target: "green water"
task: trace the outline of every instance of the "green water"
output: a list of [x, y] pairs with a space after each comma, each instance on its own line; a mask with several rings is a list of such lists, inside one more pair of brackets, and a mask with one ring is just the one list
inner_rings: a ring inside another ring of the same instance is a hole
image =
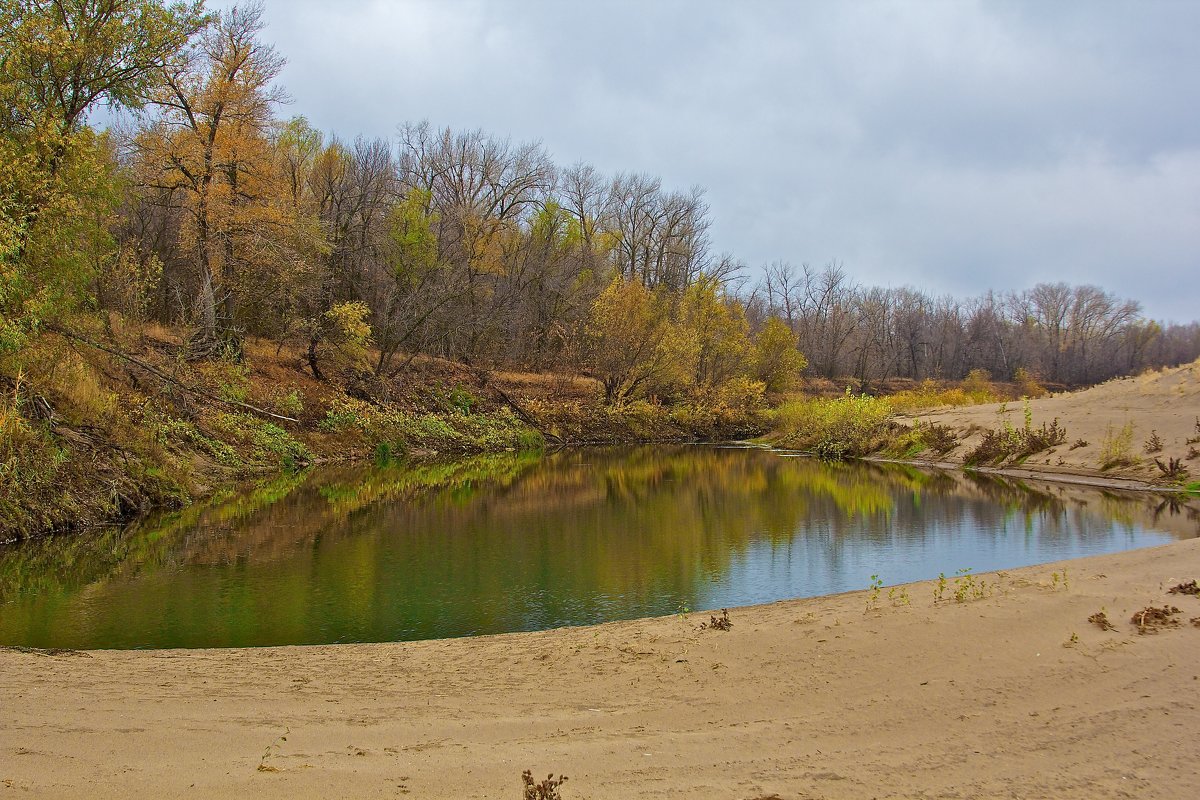
[[1016, 484], [1001, 480], [870, 464], [833, 465], [758, 449], [659, 446], [565, 452], [547, 456], [511, 454], [427, 466], [319, 470], [122, 529], [107, 529], [0, 548], [0, 644], [45, 647], [98, 648], [241, 646], [424, 639], [538, 629], [747, 604], [866, 588], [873, 573], [889, 584], [932, 577], [967, 567], [979, 572], [1163, 543], [1197, 534], [1196, 510], [1154, 497]]

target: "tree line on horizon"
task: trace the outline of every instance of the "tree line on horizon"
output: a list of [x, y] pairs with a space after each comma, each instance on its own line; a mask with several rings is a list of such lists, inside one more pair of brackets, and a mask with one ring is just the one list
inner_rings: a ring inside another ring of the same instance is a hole
[[[856, 284], [837, 262], [818, 268], [776, 262], [752, 280], [738, 260], [713, 248], [704, 189], [672, 190], [645, 173], [602, 174], [588, 164], [556, 165], [541, 144], [420, 123], [403, 123], [395, 139], [341, 139], [316, 129], [302, 116], [280, 117], [286, 95], [276, 82], [285, 60], [263, 37], [263, 8], [253, 3], [211, 15], [200, 2], [149, 0], [2, 0], [0, 24], [0, 352], [17, 352], [40, 330], [73, 310], [102, 311], [185, 328], [190, 358], [239, 357], [244, 336], [256, 336], [299, 348], [316, 378], [348, 360], [382, 378], [400, 376], [419, 354], [452, 359], [484, 371], [501, 366], [578, 372], [598, 377], [610, 402], [650, 394], [720, 390], [740, 380], [782, 390], [801, 369], [829, 378], [853, 376], [864, 386], [893, 377], [958, 379], [979, 368], [1006, 380], [1021, 370], [1059, 384], [1086, 384], [1151, 367], [1184, 363], [1200, 356], [1200, 323], [1160, 324], [1142, 317], [1139, 305], [1095, 287], [1045, 283], [1024, 291], [965, 299]], [[103, 103], [137, 112], [107, 132], [90, 127], [87, 114]]]

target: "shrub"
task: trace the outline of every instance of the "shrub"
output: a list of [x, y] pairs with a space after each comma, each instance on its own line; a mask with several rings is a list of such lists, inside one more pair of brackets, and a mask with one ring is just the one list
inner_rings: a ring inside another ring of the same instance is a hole
[[981, 398], [974, 401], [980, 403], [989, 402], [998, 397], [991, 381], [991, 375], [986, 369], [971, 369], [960, 386], [966, 394], [974, 398]]
[[522, 775], [523, 789], [522, 800], [561, 800], [559, 789], [568, 779], [566, 775], [562, 775], [556, 780], [552, 772], [546, 779], [540, 782], [535, 782], [530, 770], [525, 770]]
[[223, 400], [236, 403], [245, 403], [249, 393], [249, 367], [244, 363], [240, 363], [230, 360], [223, 359], [202, 365], [199, 370], [208, 380], [212, 381], [216, 388], [216, 394]]
[[1176, 483], [1183, 483], [1189, 476], [1189, 470], [1183, 464], [1181, 459], [1175, 458], [1168, 458], [1166, 465], [1159, 459], [1155, 457], [1154, 462], [1161, 472], [1165, 480]]
[[1020, 367], [1015, 372], [1013, 376], [1013, 381], [1020, 396], [1030, 398], [1037, 398], [1045, 396], [1048, 391], [1041, 385], [1036, 376], [1024, 367]]
[[1026, 400], [1024, 426], [1016, 429], [1005, 419], [1002, 428], [985, 431], [982, 441], [964, 458], [964, 463], [970, 465], [979, 465], [996, 464], [1020, 460], [1064, 443], [1066, 439], [1066, 430], [1060, 426], [1056, 417], [1050, 425], [1043, 424], [1039, 429], [1032, 426], [1032, 413]]
[[526, 425], [507, 408], [488, 413], [467, 413], [460, 411], [445, 413], [417, 413], [399, 409], [374, 406], [352, 398], [337, 398], [330, 406], [319, 427], [334, 433], [357, 432], [371, 448], [377, 450], [382, 443], [387, 445], [389, 454], [420, 449], [453, 452], [472, 452], [506, 450], [539, 450], [544, 444], [541, 434]]
[[274, 397], [272, 401], [275, 411], [280, 414], [296, 418], [300, 416], [304, 410], [304, 406], [303, 399], [297, 390], [294, 389], [284, 394], [281, 389]]
[[901, 391], [886, 398], [895, 412], [909, 412], [944, 406], [961, 406], [991, 402], [997, 399], [996, 395], [989, 391], [979, 391], [969, 392], [961, 387], [941, 387], [929, 378], [919, 384], [917, 388]]
[[30, 522], [30, 510], [35, 507], [35, 498], [47, 498], [55, 494], [55, 486], [61, 466], [67, 453], [56, 445], [45, 426], [27, 418], [22, 412], [24, 401], [21, 377], [18, 373], [13, 389], [0, 393], [0, 532], [18, 530]]
[[247, 414], [222, 413], [217, 415], [215, 424], [218, 429], [251, 448], [250, 459], [257, 462], [273, 462], [278, 465], [290, 469], [308, 464], [312, 459], [312, 455], [305, 445], [295, 439], [286, 431], [271, 423]]
[[846, 394], [836, 399], [806, 399], [789, 402], [780, 407], [777, 419], [778, 431], [777, 443], [783, 446], [808, 450], [822, 458], [836, 460], [865, 455], [878, 449], [882, 444], [891, 409], [887, 400], [863, 395], [854, 396], [847, 389]]
[[807, 366], [807, 361], [798, 349], [798, 339], [787, 323], [776, 317], [770, 317], [757, 336], [754, 346], [754, 363], [755, 375], [773, 392], [786, 391], [794, 387], [798, 381], [802, 372]]
[[942, 457], [959, 445], [958, 437], [950, 427], [934, 423], [921, 424], [919, 420], [910, 428], [906, 429], [899, 425], [895, 427], [902, 430], [890, 446], [890, 452], [902, 457], [909, 457], [921, 452], [929, 450]]
[[221, 465], [232, 467], [240, 466], [243, 462], [236, 451], [226, 443], [206, 435], [193, 424], [187, 421], [167, 416], [161, 416], [152, 409], [147, 409], [142, 416], [142, 422], [152, 434], [156, 442], [165, 447], [169, 447], [173, 442], [187, 443], [206, 453]]
[[1118, 432], [1114, 433], [1111, 423], [1108, 427], [1101, 445], [1100, 461], [1101, 469], [1105, 470], [1120, 466], [1130, 466], [1138, 462], [1132, 454], [1133, 430], [1133, 423], [1129, 420]]

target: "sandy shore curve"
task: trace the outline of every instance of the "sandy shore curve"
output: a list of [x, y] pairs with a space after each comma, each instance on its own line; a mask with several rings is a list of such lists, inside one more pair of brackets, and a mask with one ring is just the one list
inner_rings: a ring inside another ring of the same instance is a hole
[[[541, 632], [410, 643], [226, 650], [53, 652], [0, 648], [0, 797], [87, 797], [308, 798], [345, 797], [520, 798], [522, 770], [569, 775], [562, 798], [1189, 797], [1200, 778], [1200, 626], [1200, 597], [1168, 593], [1171, 586], [1200, 576], [1200, 538], [1159, 547], [978, 576], [972, 586], [947, 585], [936, 602], [936, 582], [854, 593], [731, 610], [731, 631], [701, 629], [704, 613]], [[1129, 618], [1147, 606], [1180, 608], [1161, 632], [1140, 634]], [[1116, 630], [1103, 630], [1087, 618], [1102, 610]]]

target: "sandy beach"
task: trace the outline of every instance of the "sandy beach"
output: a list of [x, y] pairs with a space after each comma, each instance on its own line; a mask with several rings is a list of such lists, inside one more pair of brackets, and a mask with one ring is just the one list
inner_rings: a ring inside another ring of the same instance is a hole
[[[1200, 539], [1155, 548], [980, 576], [983, 598], [971, 587], [959, 603], [952, 581], [935, 603], [935, 582], [917, 583], [873, 599], [868, 591], [731, 610], [732, 630], [700, 629], [705, 613], [522, 634], [411, 643], [233, 650], [63, 652], [0, 650], [0, 797], [414, 797], [519, 798], [522, 770], [569, 775], [562, 798], [1190, 797], [1200, 776], [1200, 626], [1200, 598], [1167, 591], [1200, 575]], [[1180, 608], [1161, 632], [1140, 634], [1129, 618], [1148, 606]], [[1103, 630], [1087, 620], [1102, 609], [1116, 630]]]

